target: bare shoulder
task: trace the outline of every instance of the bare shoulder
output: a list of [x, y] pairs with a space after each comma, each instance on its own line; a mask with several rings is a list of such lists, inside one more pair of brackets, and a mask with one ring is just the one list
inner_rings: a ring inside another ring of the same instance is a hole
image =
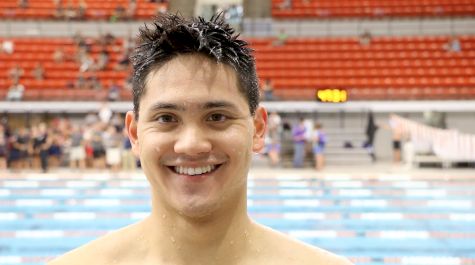
[[268, 259], [276, 259], [272, 264], [318, 265], [350, 265], [354, 264], [347, 259], [320, 248], [315, 247], [293, 239], [281, 233], [265, 227], [261, 227], [261, 238], [266, 249], [265, 253], [269, 256]]
[[[47, 263], [47, 265], [71, 265], [88, 264], [92, 265], [99, 264], [107, 264], [106, 260], [106, 256], [104, 250], [108, 251], [107, 242], [110, 242], [109, 235], [106, 235], [89, 243], [73, 250]], [[101, 248], [102, 252], [98, 250]]]
[[133, 230], [133, 225], [107, 234], [93, 241], [71, 251], [47, 263], [47, 265], [81, 265], [85, 264], [92, 265], [100, 265], [113, 263], [118, 256], [122, 253], [121, 249], [125, 246], [124, 242], [127, 242], [127, 239], [131, 234]]

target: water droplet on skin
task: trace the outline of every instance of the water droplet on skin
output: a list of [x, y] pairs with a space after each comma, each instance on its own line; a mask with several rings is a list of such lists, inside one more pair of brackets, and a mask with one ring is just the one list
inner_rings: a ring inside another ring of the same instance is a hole
[[162, 219], [166, 219], [167, 215], [166, 217], [166, 214], [163, 214], [162, 217]]
[[173, 243], [177, 242], [176, 241], [174, 237], [172, 237], [174, 236], [170, 237], [170, 239], [172, 242]]
[[234, 244], [234, 241], [231, 241], [229, 242], [231, 246], [232, 245]]

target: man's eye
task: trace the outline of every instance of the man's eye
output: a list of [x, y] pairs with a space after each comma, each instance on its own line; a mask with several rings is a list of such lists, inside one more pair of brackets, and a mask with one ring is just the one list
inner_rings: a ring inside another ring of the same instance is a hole
[[217, 114], [213, 114], [208, 117], [208, 121], [215, 121], [213, 122], [223, 121], [227, 120], [227, 117], [226, 116], [222, 114], [216, 113]]
[[160, 123], [168, 123], [175, 122], [177, 121], [175, 117], [171, 115], [162, 115], [158, 117], [157, 117], [156, 121], [158, 121]]

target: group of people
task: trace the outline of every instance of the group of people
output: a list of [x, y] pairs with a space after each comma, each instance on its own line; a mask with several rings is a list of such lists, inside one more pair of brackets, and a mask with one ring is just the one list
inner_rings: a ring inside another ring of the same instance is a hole
[[272, 167], [281, 166], [282, 142], [288, 140], [293, 142], [293, 166], [296, 168], [300, 168], [304, 167], [305, 158], [309, 147], [311, 147], [311, 153], [313, 154], [314, 162], [314, 166], [316, 170], [322, 170], [324, 167], [324, 156], [325, 146], [327, 142], [327, 136], [323, 129], [321, 122], [314, 122], [300, 118], [292, 127], [287, 123], [282, 122], [282, 119], [277, 112], [271, 112], [268, 118], [268, 124], [266, 134], [266, 147], [264, 152], [268, 156]]
[[[66, 53], [64, 49], [60, 47], [53, 52], [52, 58], [55, 63], [74, 62], [78, 65], [78, 73], [75, 80], [70, 80], [65, 84], [65, 88], [72, 89], [85, 89], [102, 90], [107, 84], [108, 93], [108, 100], [113, 101], [120, 100], [120, 89], [130, 89], [131, 81], [129, 77], [122, 81], [110, 80], [106, 85], [97, 75], [97, 71], [102, 71], [111, 68], [116, 71], [124, 71], [130, 68], [130, 54], [137, 41], [131, 35], [119, 44], [114, 36], [108, 32], [96, 38], [87, 38], [82, 35], [81, 32], [77, 32], [73, 37], [75, 52], [71, 54]], [[26, 76], [31, 76], [36, 80], [44, 80], [49, 75], [41, 62], [38, 62], [30, 72], [26, 72], [24, 68], [18, 63], [11, 68], [7, 70], [7, 75], [10, 85], [6, 96], [6, 100], [11, 101], [21, 101], [26, 88], [21, 80]], [[117, 61], [112, 66], [110, 63], [110, 57], [109, 50], [120, 51], [120, 55]], [[100, 46], [100, 51], [98, 55], [92, 55], [92, 46]]]
[[26, 127], [11, 128], [6, 124], [0, 124], [0, 169], [25, 170], [41, 170], [45, 172], [52, 168], [68, 166], [73, 169], [84, 169], [88, 168], [101, 169], [109, 169], [113, 171], [124, 170], [134, 170], [138, 164], [130, 149], [130, 143], [123, 128], [123, 117], [119, 114], [113, 115], [106, 107], [99, 114], [91, 113], [87, 115], [83, 121], [74, 121], [64, 118], [57, 118], [48, 123], [43, 122]]
[[[86, 0], [79, 0], [76, 5], [70, 0], [66, 1], [58, 0], [53, 0], [55, 6], [54, 15], [53, 13], [54, 18], [61, 20], [85, 20], [88, 10], [88, 6]], [[133, 20], [136, 14], [137, 6], [137, 0], [130, 0], [123, 4], [117, 4], [110, 14], [103, 9], [96, 9], [91, 12], [90, 11], [90, 15], [97, 19], [101, 19], [108, 18], [110, 22]], [[167, 10], [157, 10], [157, 12], [164, 12]], [[157, 1], [149, 0], [149, 2], [155, 2]], [[161, 5], [159, 8], [163, 8]]]

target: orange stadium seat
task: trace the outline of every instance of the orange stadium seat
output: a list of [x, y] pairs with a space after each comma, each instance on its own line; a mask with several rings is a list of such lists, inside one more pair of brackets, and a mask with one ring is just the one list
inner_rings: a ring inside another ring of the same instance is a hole
[[[271, 46], [271, 39], [250, 39], [251, 45], [256, 45], [256, 55], [258, 74], [262, 79], [271, 79], [276, 92], [288, 90], [303, 91], [321, 88], [347, 88], [356, 99], [379, 99], [389, 95], [384, 90], [391, 91], [391, 96], [414, 98], [437, 98], [436, 94], [449, 88], [446, 98], [472, 97], [475, 84], [475, 36], [460, 36], [463, 50], [457, 53], [450, 53], [443, 50], [443, 43], [449, 40], [449, 36], [427, 37], [376, 37], [370, 46], [361, 47], [356, 38], [292, 38], [282, 46]], [[15, 51], [12, 55], [0, 54], [0, 90], [5, 91], [11, 83], [7, 79], [9, 69], [18, 64], [26, 71], [21, 80], [26, 88], [25, 99], [31, 100], [37, 97], [41, 99], [58, 98], [59, 91], [68, 91], [67, 95], [74, 100], [94, 98], [95, 93], [86, 91], [70, 92], [66, 88], [68, 83], [75, 82], [79, 74], [79, 65], [71, 61], [58, 64], [53, 61], [52, 53], [56, 48], [65, 46], [65, 52], [72, 54], [76, 51], [71, 38], [15, 38]], [[104, 70], [92, 73], [88, 72], [84, 73], [85, 78], [92, 75], [98, 77], [105, 92], [112, 81], [122, 86], [129, 75], [129, 71], [114, 71], [113, 67], [119, 56], [119, 51], [110, 48], [110, 62]], [[41, 62], [46, 71], [45, 80], [35, 80], [31, 72], [37, 63]], [[91, 50], [94, 57], [99, 53], [100, 47], [94, 43]], [[130, 92], [123, 91], [122, 99], [131, 99]], [[44, 93], [30, 92], [30, 90], [44, 90]], [[107, 96], [100, 92], [99, 99]]]
[[[5, 18], [12, 19], [27, 19], [31, 20], [54, 19], [54, 16], [56, 8], [52, 0], [29, 1], [27, 8], [19, 8], [17, 0], [2, 0], [0, 3], [0, 15]], [[114, 10], [117, 6], [121, 6], [127, 8], [128, 4], [128, 0], [105, 1], [99, 0], [86, 0], [87, 7], [85, 14], [85, 19], [90, 20], [108, 19], [112, 14]], [[136, 0], [137, 4], [134, 19], [149, 19], [159, 11], [157, 10], [165, 10], [169, 7], [167, 3], [151, 3], [145, 0]], [[75, 0], [71, 2], [73, 8], [77, 8], [79, 1]], [[67, 7], [67, 5], [63, 3], [63, 8]]]
[[272, 0], [272, 16], [275, 18], [291, 18], [300, 19], [312, 17], [314, 18], [325, 17], [333, 18], [348, 17], [409, 17], [432, 16], [473, 16], [475, 9], [475, 1], [471, 0], [458, 0], [446, 1], [428, 0], [378, 1], [356, 0], [347, 0], [333, 1], [329, 0], [315, 1], [293, 0], [291, 6], [283, 6], [284, 0]]

